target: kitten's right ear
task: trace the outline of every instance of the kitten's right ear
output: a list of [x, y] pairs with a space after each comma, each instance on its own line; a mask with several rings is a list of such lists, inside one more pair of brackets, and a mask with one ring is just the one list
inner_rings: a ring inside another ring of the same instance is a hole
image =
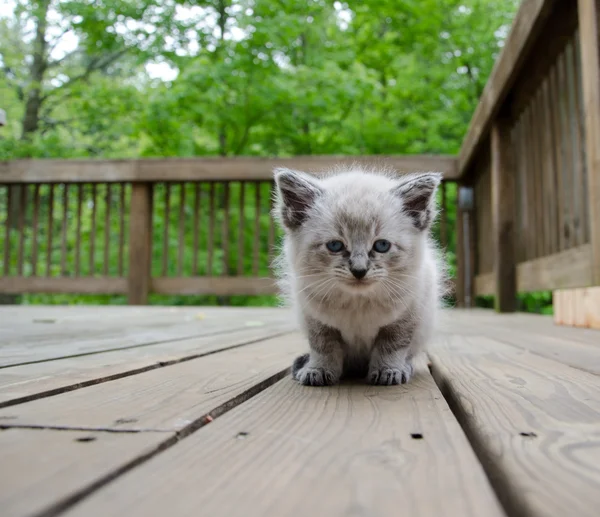
[[278, 194], [279, 210], [283, 224], [290, 229], [294, 230], [301, 226], [305, 220], [311, 207], [318, 196], [322, 194], [323, 190], [317, 179], [305, 173], [284, 168], [277, 168], [274, 172]]

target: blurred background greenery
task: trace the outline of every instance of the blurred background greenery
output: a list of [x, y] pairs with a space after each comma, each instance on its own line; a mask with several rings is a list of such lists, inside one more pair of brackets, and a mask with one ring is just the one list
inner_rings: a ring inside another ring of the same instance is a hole
[[[0, 107], [7, 112], [7, 126], [0, 129], [0, 160], [28, 157], [73, 158], [77, 157], [256, 156], [287, 156], [313, 154], [369, 155], [426, 153], [456, 154], [489, 74], [506, 37], [519, 0], [363, 0], [355, 2], [320, 0], [0, 0]], [[101, 296], [22, 296], [23, 303], [125, 303], [124, 298]], [[211, 297], [153, 297], [152, 303], [220, 303]], [[523, 309], [548, 312], [547, 293], [522, 298]], [[228, 304], [273, 304], [274, 298], [230, 297]], [[453, 229], [455, 190], [449, 190], [449, 229]], [[454, 268], [454, 232], [450, 232], [448, 260]], [[58, 225], [62, 214], [54, 214]]]

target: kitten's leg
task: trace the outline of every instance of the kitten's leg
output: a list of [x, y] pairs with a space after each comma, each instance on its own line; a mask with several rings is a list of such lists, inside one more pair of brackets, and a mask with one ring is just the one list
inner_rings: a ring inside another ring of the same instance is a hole
[[341, 376], [343, 368], [343, 342], [340, 332], [334, 328], [329, 327], [314, 319], [307, 319], [307, 323], [310, 349], [310, 354], [298, 357], [295, 361], [292, 369], [294, 378], [303, 385], [318, 386], [332, 385], [338, 382]]
[[415, 329], [415, 322], [410, 318], [405, 318], [380, 329], [376, 338], [372, 352], [367, 380], [372, 384], [379, 385], [389, 385], [404, 384], [409, 381], [413, 373], [411, 345]]

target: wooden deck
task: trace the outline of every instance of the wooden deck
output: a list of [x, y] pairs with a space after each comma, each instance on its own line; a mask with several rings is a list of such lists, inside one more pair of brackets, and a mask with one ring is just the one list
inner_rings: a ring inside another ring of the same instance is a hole
[[301, 387], [289, 379], [288, 368], [294, 356], [306, 347], [285, 310], [255, 309], [96, 307], [9, 307], [0, 309], [0, 513], [2, 517], [25, 516], [272, 516], [551, 516], [597, 517], [600, 506], [600, 332], [552, 326], [551, 318], [522, 315], [498, 315], [482, 311], [448, 311], [442, 330], [431, 351], [431, 374], [425, 363], [411, 385], [379, 388], [352, 382], [326, 389]]

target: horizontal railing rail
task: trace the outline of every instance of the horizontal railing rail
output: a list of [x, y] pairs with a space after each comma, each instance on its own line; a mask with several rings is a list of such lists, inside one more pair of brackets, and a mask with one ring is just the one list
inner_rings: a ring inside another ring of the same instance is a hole
[[[130, 304], [147, 304], [150, 295], [267, 295], [277, 293], [271, 266], [281, 233], [272, 217], [273, 167], [282, 166], [315, 172], [350, 163], [394, 169], [402, 173], [432, 170], [442, 171], [446, 177], [454, 178], [455, 160], [446, 156], [378, 157], [365, 158], [345, 157], [309, 157], [281, 159], [244, 158], [216, 158], [121, 160], [22, 160], [3, 163], [0, 168], [0, 221], [4, 222], [0, 242], [0, 293], [62, 293], [127, 295]], [[439, 231], [444, 246], [449, 233], [443, 209]]]

